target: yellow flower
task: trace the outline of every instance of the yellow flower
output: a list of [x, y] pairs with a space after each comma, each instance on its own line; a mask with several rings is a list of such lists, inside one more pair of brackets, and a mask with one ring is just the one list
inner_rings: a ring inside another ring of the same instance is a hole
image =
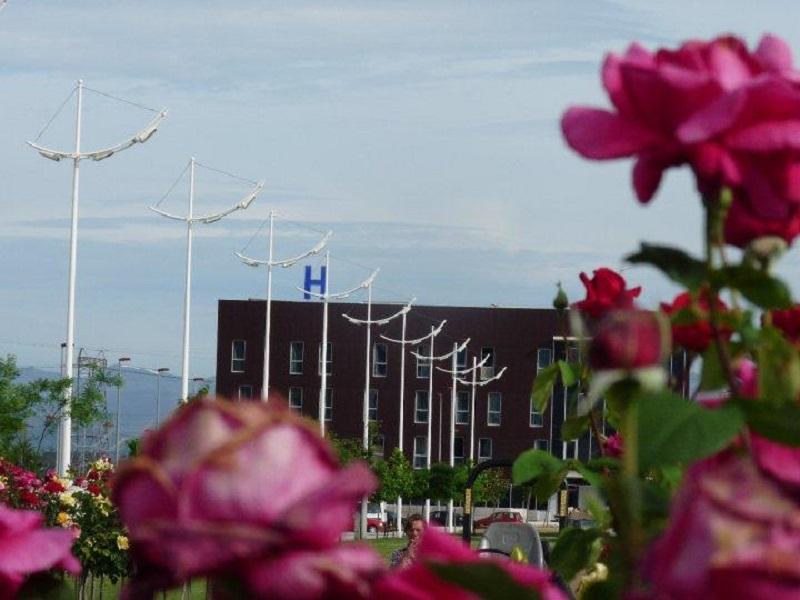
[[129, 546], [129, 542], [128, 537], [122, 535], [118, 535], [116, 540], [117, 546], [119, 550], [128, 550]]
[[73, 506], [77, 503], [71, 492], [62, 492], [59, 496], [59, 500], [62, 505], [67, 506]]
[[60, 526], [64, 527], [68, 527], [71, 523], [71, 519], [69, 515], [65, 512], [59, 512], [57, 516], [57, 522]]

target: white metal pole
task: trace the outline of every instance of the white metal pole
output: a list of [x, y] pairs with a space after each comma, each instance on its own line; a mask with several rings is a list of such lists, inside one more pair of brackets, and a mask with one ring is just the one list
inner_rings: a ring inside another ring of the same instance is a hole
[[[405, 376], [405, 346], [406, 334], [407, 316], [404, 312], [402, 316], [401, 333], [401, 340], [400, 348], [401, 352], [399, 410], [399, 422], [398, 447], [402, 454], [403, 448], [404, 424], [404, 398]], [[396, 515], [396, 523], [398, 536], [402, 536], [402, 498], [399, 494], [397, 498]]]
[[[433, 365], [434, 349], [434, 336], [431, 335], [429, 354], [429, 375], [428, 398], [428, 421], [427, 425], [426, 462], [426, 467], [429, 472], [431, 467], [432, 437], [433, 399], [432, 401], [433, 387], [433, 379], [434, 369]], [[424, 520], [429, 523], [430, 515], [430, 498], [426, 498], [424, 510]], [[432, 335], [435, 328], [431, 326], [431, 333]]]
[[120, 380], [120, 384], [117, 388], [116, 424], [115, 429], [115, 460], [114, 464], [116, 468], [119, 464], [120, 444], [120, 432], [121, 410], [121, 398], [122, 376], [122, 363], [129, 361], [129, 357], [120, 357], [118, 360], [118, 375]]
[[[449, 467], [454, 468], [455, 420], [456, 403], [457, 367], [458, 343], [453, 343], [452, 368], [452, 381], [451, 398], [450, 421], [449, 452]], [[448, 531], [453, 531], [453, 500], [451, 497], [448, 501], [447, 527]]]
[[196, 160], [193, 156], [190, 161], [190, 180], [188, 204], [189, 204], [187, 223], [187, 248], [185, 282], [184, 307], [183, 339], [182, 358], [181, 393], [181, 402], [186, 403], [188, 399], [189, 363], [190, 333], [191, 278], [192, 264], [192, 244], [193, 210], [195, 175], [195, 164]]
[[157, 383], [156, 406], [156, 427], [158, 428], [160, 425], [160, 383], [161, 371], [159, 368], [157, 371]]
[[474, 452], [475, 430], [475, 406], [477, 382], [476, 380], [477, 364], [477, 358], [473, 357], [472, 379], [471, 384], [471, 394], [470, 417], [470, 450], [469, 455], [471, 463], [474, 463]]
[[269, 218], [269, 236], [268, 253], [267, 286], [267, 298], [265, 322], [265, 339], [262, 383], [262, 401], [267, 402], [268, 400], [269, 389], [271, 329], [271, 314], [273, 255], [273, 239], [274, 217], [274, 211], [270, 209]]
[[[75, 157], [73, 161], [73, 175], [69, 261], [67, 331], [65, 369], [65, 377], [71, 380], [73, 375], [75, 312], [75, 290], [77, 259], [77, 248], [79, 197], [80, 157], [83, 81], [78, 79], [77, 89], [76, 131], [75, 136]], [[71, 461], [71, 439], [72, 433], [71, 410], [71, 402], [73, 394], [73, 388], [71, 383], [66, 392], [66, 405], [61, 417], [61, 428], [58, 471], [62, 477], [66, 475]]]
[[[367, 297], [366, 342], [365, 365], [365, 383], [364, 392], [362, 400], [362, 420], [363, 424], [362, 433], [362, 446], [365, 453], [369, 451], [369, 401], [371, 338], [371, 313], [372, 281], [367, 286]], [[360, 516], [361, 536], [363, 539], [367, 530], [367, 506], [368, 498], [365, 494], [361, 501], [361, 512]]]
[[322, 337], [322, 346], [320, 351], [321, 373], [321, 381], [319, 399], [318, 416], [321, 436], [325, 437], [325, 402], [327, 391], [327, 362], [328, 330], [328, 308], [330, 284], [330, 253], [326, 250], [325, 261], [325, 292], [323, 295], [323, 314]]

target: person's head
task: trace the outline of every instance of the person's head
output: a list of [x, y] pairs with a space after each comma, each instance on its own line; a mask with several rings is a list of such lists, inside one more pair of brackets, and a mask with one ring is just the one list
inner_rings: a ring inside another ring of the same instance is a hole
[[409, 516], [406, 520], [404, 528], [405, 533], [410, 542], [417, 542], [419, 539], [425, 528], [425, 522], [421, 514], [415, 513]]

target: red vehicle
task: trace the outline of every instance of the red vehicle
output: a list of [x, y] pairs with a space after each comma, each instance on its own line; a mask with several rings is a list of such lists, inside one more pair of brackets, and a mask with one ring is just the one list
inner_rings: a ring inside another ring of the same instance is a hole
[[492, 523], [499, 522], [517, 522], [522, 523], [523, 521], [521, 514], [513, 511], [499, 511], [493, 513], [487, 517], [473, 521], [473, 529], [488, 528]]
[[385, 525], [381, 519], [373, 517], [367, 517], [367, 531], [370, 533], [375, 533], [384, 531]]

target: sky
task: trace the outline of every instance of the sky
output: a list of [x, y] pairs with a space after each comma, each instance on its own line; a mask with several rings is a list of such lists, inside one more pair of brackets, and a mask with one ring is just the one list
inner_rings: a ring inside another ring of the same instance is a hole
[[[645, 240], [700, 250], [700, 208], [687, 172], [670, 171], [655, 201], [643, 208], [632, 197], [629, 161], [591, 163], [570, 152], [559, 135], [559, 117], [570, 104], [607, 105], [598, 78], [604, 52], [621, 51], [634, 39], [652, 48], [733, 31], [754, 45], [765, 31], [778, 34], [800, 49], [800, 5], [793, 1], [615, 2], [609, 0], [280, 2], [9, 0], [0, 16], [0, 355], [14, 353], [22, 366], [57, 368], [60, 343], [65, 340], [71, 164], [46, 161], [24, 143], [37, 137], [44, 146], [69, 150], [74, 144], [75, 98], [57, 112], [80, 78], [90, 88], [135, 103], [131, 105], [88, 90], [84, 97], [82, 150], [112, 146], [141, 129], [154, 114], [140, 106], [170, 111], [153, 139], [101, 162], [82, 162], [77, 280], [76, 347], [108, 357], [131, 356], [134, 367], [180, 369], [186, 228], [146, 209], [153, 204], [176, 214], [187, 211], [188, 180], [180, 177], [191, 156], [216, 170], [197, 168], [195, 210], [213, 212], [237, 203], [256, 179], [265, 181], [264, 191], [249, 209], [195, 230], [190, 376], [212, 376], [215, 368], [217, 299], [265, 298], [266, 271], [243, 266], [233, 252], [266, 258], [265, 218], [275, 209], [275, 257], [289, 257], [306, 250], [331, 228], [331, 292], [353, 287], [378, 267], [374, 299], [401, 303], [414, 295], [420, 305], [549, 307], [559, 280], [574, 301], [583, 295], [577, 274], [603, 266], [624, 267], [623, 257]], [[669, 299], [677, 290], [650, 268], [627, 268], [624, 273], [631, 283], [644, 285], [643, 306]], [[303, 265], [274, 273], [274, 298], [299, 300]], [[784, 259], [780, 271], [792, 285], [800, 264], [795, 250]]]

